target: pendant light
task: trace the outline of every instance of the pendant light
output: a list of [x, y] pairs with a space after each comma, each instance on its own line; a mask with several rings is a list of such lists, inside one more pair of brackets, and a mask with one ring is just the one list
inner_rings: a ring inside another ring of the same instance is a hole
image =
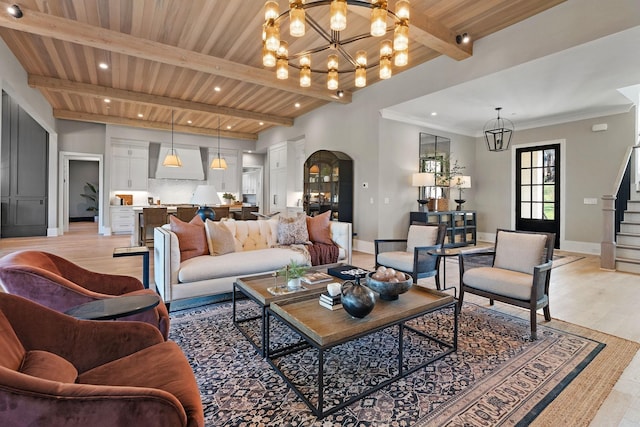
[[182, 167], [182, 162], [178, 156], [173, 144], [174, 136], [174, 113], [172, 109], [171, 116], [171, 148], [167, 154], [163, 162], [163, 166], [168, 167]]
[[513, 124], [510, 120], [501, 118], [500, 113], [501, 107], [494, 108], [497, 112], [497, 118], [490, 120], [485, 124], [484, 131], [485, 140], [489, 151], [496, 152], [508, 150], [513, 133], [515, 128]]
[[220, 152], [220, 118], [218, 115], [218, 130], [217, 134], [218, 144], [218, 148], [217, 157], [213, 159], [210, 165], [210, 168], [216, 170], [226, 170], [227, 168], [227, 164], [225, 159], [221, 157]]

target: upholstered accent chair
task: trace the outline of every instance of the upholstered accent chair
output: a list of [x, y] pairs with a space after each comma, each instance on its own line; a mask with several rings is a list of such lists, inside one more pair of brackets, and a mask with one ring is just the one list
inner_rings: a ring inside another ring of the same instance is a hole
[[[459, 306], [462, 307], [464, 293], [470, 293], [489, 298], [491, 306], [496, 300], [509, 304], [530, 309], [531, 340], [537, 339], [537, 310], [543, 308], [545, 320], [551, 320], [549, 305], [549, 286], [555, 239], [555, 233], [528, 232], [497, 229], [494, 251], [459, 254], [460, 284]], [[493, 258], [492, 267], [465, 268], [465, 260], [470, 261], [473, 256], [492, 254]]]
[[23, 298], [0, 292], [0, 407], [0, 424], [5, 427], [34, 426], [98, 427], [103, 426], [180, 426], [197, 427], [204, 426], [204, 417], [200, 394], [193, 372], [185, 356], [176, 343], [164, 340], [157, 328], [141, 322], [111, 322], [78, 320]]
[[435, 276], [436, 287], [440, 291], [439, 268], [440, 258], [426, 253], [431, 250], [442, 249], [446, 233], [446, 224], [436, 224], [414, 223], [409, 228], [407, 239], [378, 239], [374, 240], [376, 268], [380, 266], [390, 267], [411, 275], [415, 284], [419, 279]]
[[[146, 289], [138, 279], [129, 276], [98, 273], [87, 270], [59, 256], [47, 252], [26, 250], [11, 253], [0, 259], [0, 289], [8, 293], [21, 296], [60, 312], [64, 312], [75, 306], [96, 300], [126, 295], [156, 294], [154, 290]], [[165, 339], [168, 337], [170, 321], [167, 308], [161, 300], [159, 306], [141, 313], [122, 318], [118, 320], [139, 321], [148, 323], [159, 329]]]

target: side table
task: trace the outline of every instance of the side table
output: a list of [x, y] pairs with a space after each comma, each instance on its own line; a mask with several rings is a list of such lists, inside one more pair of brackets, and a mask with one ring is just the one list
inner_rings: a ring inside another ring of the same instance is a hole
[[453, 251], [449, 249], [441, 248], [443, 249], [431, 250], [427, 251], [428, 254], [439, 258], [443, 258], [442, 267], [443, 272], [442, 279], [442, 289], [438, 290], [444, 291], [454, 289], [454, 298], [457, 298], [457, 290], [455, 286], [447, 287], [446, 284], [446, 257], [458, 257], [458, 251]]
[[140, 313], [155, 307], [159, 304], [160, 300], [159, 296], [154, 294], [149, 294], [145, 295], [138, 295], [122, 296], [111, 298], [100, 299], [76, 306], [66, 311], [65, 314], [69, 315], [82, 320], [113, 320], [118, 318]]
[[113, 257], [136, 256], [143, 256], [143, 281], [144, 288], [149, 289], [149, 248], [146, 246], [137, 246], [135, 247], [123, 247], [115, 248], [113, 252]]

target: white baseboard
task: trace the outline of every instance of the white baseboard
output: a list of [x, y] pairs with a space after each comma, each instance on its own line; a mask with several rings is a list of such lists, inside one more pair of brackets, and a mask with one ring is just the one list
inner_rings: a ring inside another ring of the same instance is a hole
[[375, 254], [375, 247], [374, 242], [365, 241], [356, 239], [354, 239], [353, 242], [353, 250], [370, 254]]
[[60, 229], [56, 227], [52, 228], [47, 228], [47, 237], [55, 237], [60, 235], [63, 233], [60, 233]]

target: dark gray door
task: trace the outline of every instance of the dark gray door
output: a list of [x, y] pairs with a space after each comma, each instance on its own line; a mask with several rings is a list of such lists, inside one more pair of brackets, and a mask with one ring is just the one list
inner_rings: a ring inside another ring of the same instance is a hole
[[47, 216], [48, 158], [48, 133], [13, 100], [3, 91], [2, 98], [2, 165], [1, 169], [2, 177], [1, 182], [2, 216], [1, 237], [47, 236]]
[[555, 247], [559, 249], [560, 231], [560, 144], [550, 145], [516, 149], [516, 230], [551, 232], [556, 233]]

